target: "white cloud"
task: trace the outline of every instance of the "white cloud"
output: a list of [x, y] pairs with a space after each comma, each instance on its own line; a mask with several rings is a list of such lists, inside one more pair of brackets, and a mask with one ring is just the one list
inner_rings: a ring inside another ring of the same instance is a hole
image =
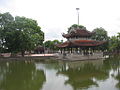
[[17, 16], [15, 15], [23, 16], [37, 20], [42, 29], [46, 34], [46, 40], [53, 39], [59, 39], [59, 40], [63, 39], [61, 33], [66, 32], [67, 32], [67, 28], [71, 25], [77, 23], [77, 13], [75, 9], [77, 7], [81, 8], [80, 9], [80, 24], [81, 24], [87, 27], [87, 29], [91, 31], [95, 28], [97, 27], [101, 27], [105, 28], [110, 36], [115, 34], [118, 32], [120, 32], [118, 25], [119, 25], [120, 12], [119, 11], [120, 6], [119, 4], [119, 0], [11, 0], [7, 0], [8, 2], [7, 1], [4, 7], [4, 5], [0, 6], [0, 10], [1, 8], [2, 12], [6, 12], [9, 11], [12, 15]]

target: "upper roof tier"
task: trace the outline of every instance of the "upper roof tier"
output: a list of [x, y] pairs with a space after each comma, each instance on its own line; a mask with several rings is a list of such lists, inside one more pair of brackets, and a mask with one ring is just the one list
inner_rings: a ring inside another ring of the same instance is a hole
[[65, 38], [69, 38], [80, 37], [91, 37], [94, 33], [95, 32], [91, 32], [87, 30], [75, 29], [77, 30], [73, 30], [68, 33], [69, 34], [65, 34], [61, 35]]

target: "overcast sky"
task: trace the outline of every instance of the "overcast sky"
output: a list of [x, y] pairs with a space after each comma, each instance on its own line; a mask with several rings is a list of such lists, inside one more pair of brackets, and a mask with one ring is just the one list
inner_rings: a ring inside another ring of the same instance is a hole
[[79, 15], [80, 13], [80, 19], [79, 17], [80, 23], [79, 21], [80, 25], [84, 25], [87, 29], [87, 30], [91, 31], [97, 27], [102, 27], [106, 30], [108, 31], [108, 35], [110, 36], [117, 35], [118, 32], [120, 32], [120, 0], [0, 0], [0, 13], [9, 12], [14, 16], [23, 16], [37, 20], [37, 21], [39, 25], [45, 33], [45, 39], [48, 40], [52, 40], [57, 39], [62, 40], [63, 38], [61, 34], [62, 32], [66, 33], [68, 28], [69, 27], [73, 24], [77, 24], [77, 13], [76, 8], [80, 8]]

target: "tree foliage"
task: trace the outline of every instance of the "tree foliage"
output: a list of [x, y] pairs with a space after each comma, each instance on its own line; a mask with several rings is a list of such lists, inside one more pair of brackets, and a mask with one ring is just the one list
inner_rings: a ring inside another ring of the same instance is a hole
[[45, 47], [50, 49], [53, 50], [58, 50], [60, 48], [56, 47], [56, 45], [62, 43], [58, 40], [52, 40], [54, 41], [49, 40], [44, 43]]
[[110, 39], [109, 46], [109, 50], [112, 51], [118, 50], [116, 51], [120, 50], [120, 34], [119, 32], [117, 36], [112, 36]]
[[109, 42], [109, 38], [107, 32], [104, 28], [100, 27], [101, 28], [96, 28], [92, 31], [96, 34], [92, 35], [92, 37], [91, 38], [98, 41], [106, 41], [106, 43], [101, 46], [97, 47], [101, 50], [104, 51], [104, 50], [108, 50]]
[[86, 30], [86, 27], [82, 25], [74, 24], [72, 25], [68, 28], [68, 33], [72, 30], [80, 29], [81, 30]]
[[92, 39], [99, 40], [99, 41], [108, 40], [108, 37], [107, 32], [104, 28], [100, 27], [101, 28], [97, 28], [92, 31], [95, 33], [92, 37]]
[[[0, 36], [2, 36], [1, 40], [8, 51], [12, 53], [21, 52], [24, 57], [24, 52], [27, 51], [33, 50], [36, 46], [41, 45], [44, 39], [44, 33], [42, 32], [40, 27], [38, 26], [37, 21], [24, 17], [21, 17], [17, 16], [14, 18], [8, 13], [6, 13], [10, 15], [2, 14], [3, 17], [1, 17], [1, 22], [0, 22], [2, 26], [0, 27], [2, 28], [1, 33], [4, 33]], [[8, 16], [10, 17], [7, 17]]]
[[9, 13], [8, 12], [6, 13], [2, 13], [4, 14], [0, 13], [0, 52], [5, 52], [2, 50], [5, 50], [5, 45], [4, 47], [5, 41], [5, 34], [6, 36], [5, 30], [6, 30], [8, 25], [12, 23], [14, 20], [13, 16]]

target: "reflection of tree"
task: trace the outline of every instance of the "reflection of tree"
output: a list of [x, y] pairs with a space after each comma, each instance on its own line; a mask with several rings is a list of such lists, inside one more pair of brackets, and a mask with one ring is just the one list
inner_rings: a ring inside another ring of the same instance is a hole
[[120, 68], [118, 68], [118, 72], [116, 77], [115, 77], [118, 81], [118, 83], [116, 85], [117, 88], [120, 88]]
[[115, 57], [108, 59], [104, 61], [104, 66], [103, 64], [104, 70], [110, 70], [108, 71], [113, 70], [115, 73], [112, 74], [112, 78], [113, 76], [117, 81], [118, 79], [118, 84], [117, 82], [116, 87], [120, 89], [120, 58], [118, 57]]
[[57, 70], [61, 69], [61, 65], [62, 67], [64, 63], [63, 62], [50, 59], [49, 59], [45, 61], [40, 61], [37, 63], [35, 64], [38, 65], [39, 68], [39, 65], [43, 65], [46, 69], [51, 70]]
[[119, 66], [119, 60], [116, 59], [118, 58], [110, 58], [112, 59], [108, 59], [104, 61], [104, 65], [103, 66], [104, 70], [109, 70], [110, 72], [111, 69], [116, 70]]
[[[74, 68], [68, 65], [68, 64], [66, 65], [64, 64], [61, 70], [59, 70], [58, 74], [62, 74], [66, 75], [69, 79], [67, 80], [65, 84], [69, 84], [73, 86], [74, 90], [81, 89], [79, 88], [83, 89], [81, 88], [87, 88], [93, 85], [98, 86], [97, 82], [94, 80], [92, 79], [95, 78], [97, 80], [103, 80], [107, 79], [109, 75], [108, 71], [104, 70], [103, 69], [101, 66], [96, 66], [91, 63], [84, 63], [84, 65], [79, 65], [78, 67], [74, 67]], [[69, 68], [66, 68], [67, 67]]]
[[118, 82], [116, 85], [116, 87], [120, 89], [120, 58], [116, 57], [117, 58], [113, 58], [108, 60], [109, 64], [109, 66], [112, 70], [113, 69], [114, 72], [116, 72], [116, 75], [113, 74], [113, 76]]
[[[42, 88], [43, 83], [45, 82], [45, 76], [43, 71], [41, 70], [37, 71], [39, 70], [36, 70], [35, 65], [34, 63], [30, 63], [18, 62], [10, 62], [6, 64], [5, 62], [3, 63], [1, 63], [0, 66], [0, 79], [3, 79], [1, 80], [0, 81], [0, 90], [40, 90], [38, 89]], [[4, 65], [1, 65], [2, 64]]]

